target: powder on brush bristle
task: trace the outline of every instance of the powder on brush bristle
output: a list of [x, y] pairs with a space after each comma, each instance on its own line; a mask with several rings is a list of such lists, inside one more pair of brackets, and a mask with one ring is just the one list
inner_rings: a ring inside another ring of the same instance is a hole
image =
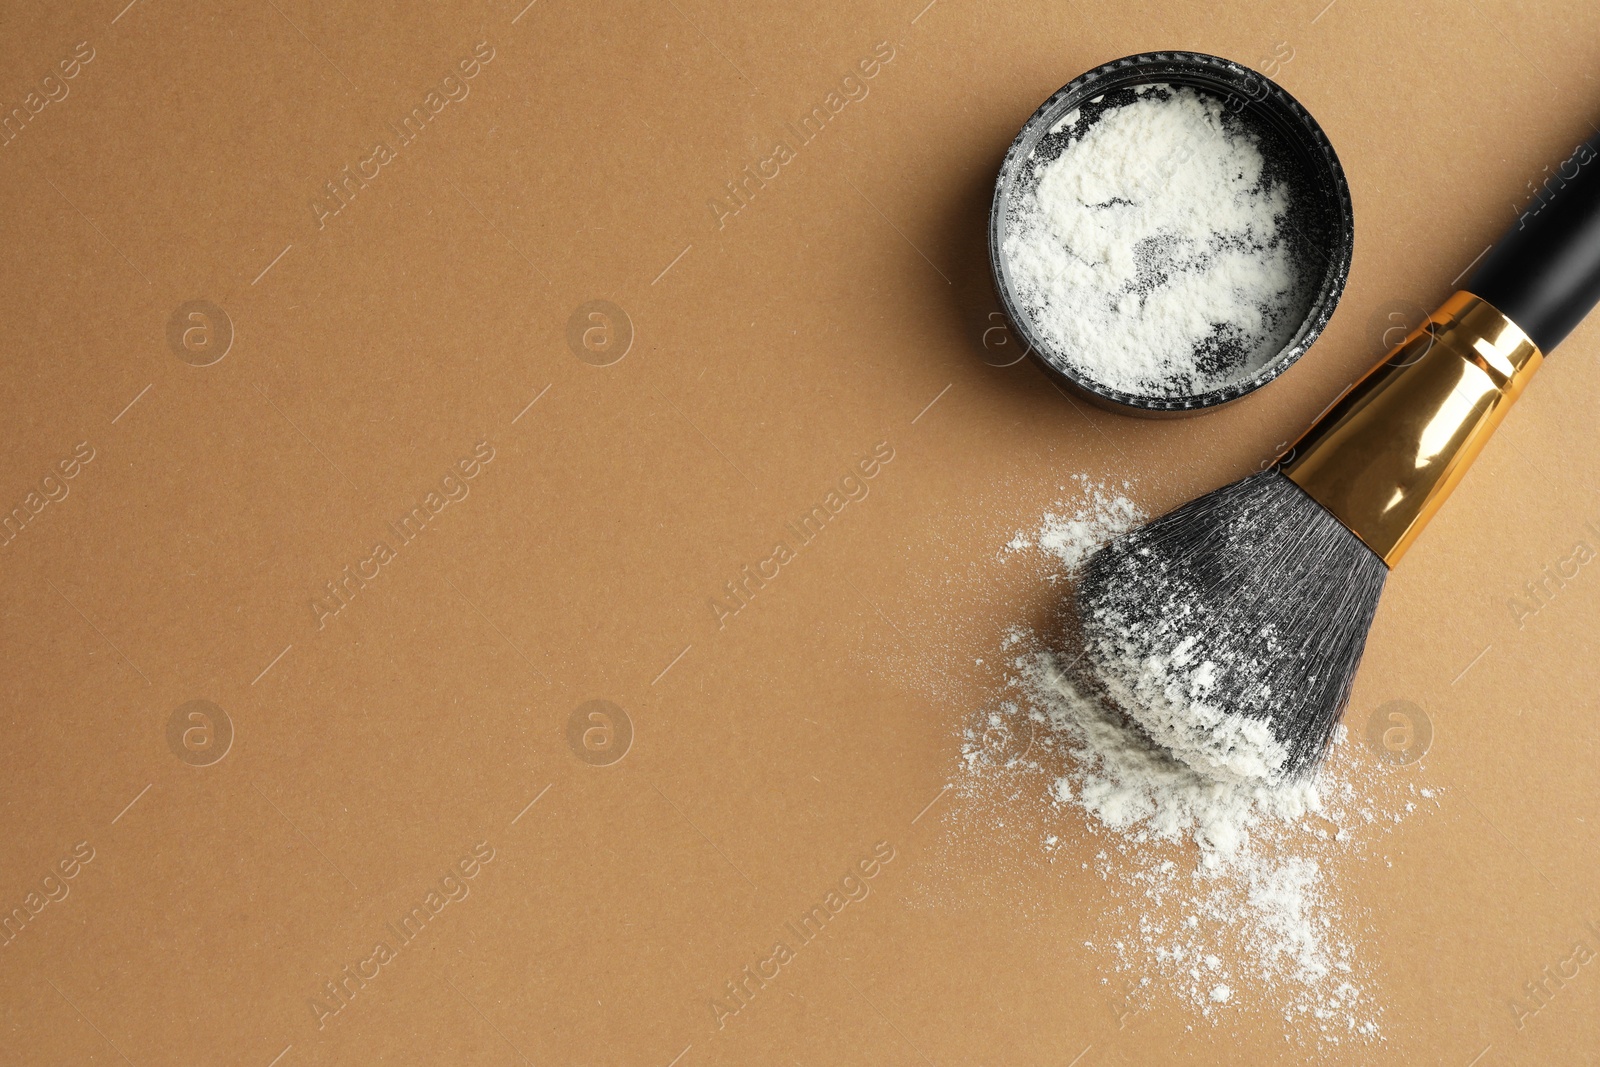
[[1384, 562], [1318, 503], [1274, 469], [1215, 491], [1111, 542], [1089, 558], [1076, 598], [1087, 669], [1106, 695], [1156, 741], [1202, 773], [1224, 780], [1280, 782], [1310, 767], [1320, 758], [1343, 711], [1387, 573]]

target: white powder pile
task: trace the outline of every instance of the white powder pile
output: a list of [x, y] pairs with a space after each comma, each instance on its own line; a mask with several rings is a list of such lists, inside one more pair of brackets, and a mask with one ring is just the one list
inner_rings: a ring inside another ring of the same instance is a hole
[[[1199, 1020], [1263, 1013], [1281, 1021], [1293, 1038], [1311, 1044], [1379, 1039], [1378, 1010], [1356, 932], [1341, 903], [1337, 880], [1340, 866], [1370, 848], [1377, 831], [1400, 820], [1418, 789], [1381, 776], [1384, 765], [1348, 744], [1342, 726], [1327, 760], [1315, 778], [1276, 786], [1208, 778], [1171, 755], [1075, 684], [1070, 663], [1032, 631], [1014, 627], [998, 642], [1009, 669], [1004, 691], [964, 731], [957, 797], [948, 819], [1002, 825], [1015, 821], [1015, 805], [1033, 802], [1050, 827], [1038, 844], [1051, 862], [1091, 866], [1114, 895], [1084, 948], [1102, 961], [1102, 981], [1116, 989], [1124, 1015], [1175, 1002]], [[1005, 556], [1038, 545], [1044, 562], [1065, 579], [1103, 541], [1143, 518], [1137, 506], [1114, 490], [1087, 484], [1077, 509], [1054, 509], [1033, 529], [1013, 536]]]
[[[1136, 98], [1087, 118], [1073, 112], [1052, 130], [1068, 139], [1047, 138], [1031, 159], [1032, 171], [1014, 192], [1003, 249], [1013, 285], [1042, 339], [1078, 373], [1098, 383], [1138, 396], [1167, 397], [1202, 392], [1250, 378], [1293, 338], [1304, 303], [1288, 241], [1290, 198], [1286, 185], [1269, 177], [1258, 139], [1226, 116], [1221, 100], [1188, 88], [1144, 85]], [[1041, 160], [1044, 144], [1060, 154]]]
[[1315, 785], [1306, 780], [1275, 788], [1216, 781], [1202, 776], [1133, 729], [1100, 702], [1084, 694], [1061, 672], [1057, 655], [1043, 652], [1015, 659], [1014, 666], [1028, 703], [1044, 712], [1052, 728], [1075, 756], [1078, 774], [1059, 777], [1052, 788], [1056, 801], [1078, 804], [1111, 829], [1139, 831], [1171, 842], [1190, 837], [1200, 848], [1201, 866], [1217, 866], [1235, 857], [1248, 843], [1251, 831], [1265, 820], [1291, 821], [1323, 809]]

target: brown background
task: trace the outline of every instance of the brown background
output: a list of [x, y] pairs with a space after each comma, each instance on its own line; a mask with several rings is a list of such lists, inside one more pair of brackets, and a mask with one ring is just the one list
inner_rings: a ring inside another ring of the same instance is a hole
[[[1079, 473], [1121, 481], [1156, 511], [1255, 468], [1376, 357], [1389, 313], [1435, 303], [1600, 114], [1600, 10], [1578, 0], [1141, 6], [1077, 3], [721, 5], [705, 1], [373, 4], [11, 3], [0, 16], [0, 99], [10, 111], [83, 40], [95, 56], [2, 150], [0, 506], [14, 508], [81, 441], [96, 455], [1, 553], [5, 664], [0, 907], [14, 909], [81, 840], [95, 857], [0, 953], [0, 1063], [185, 1063], [1027, 1064], [1185, 1062], [1577, 1063], [1600, 1059], [1600, 963], [1587, 966], [1519, 1029], [1506, 1002], [1600, 923], [1594, 631], [1600, 623], [1600, 571], [1589, 565], [1521, 625], [1508, 600], [1596, 535], [1600, 324], [1582, 326], [1551, 361], [1456, 497], [1392, 578], [1350, 714], [1357, 727], [1384, 700], [1417, 701], [1437, 729], [1425, 761], [1396, 771], [1444, 788], [1437, 810], [1407, 821], [1347, 877], [1347, 905], [1373, 963], [1386, 1043], [1320, 1050], [1284, 1042], [1278, 1018], [1245, 1005], [1215, 1026], [1168, 1007], [1118, 1024], [1097, 963], [1078, 948], [1110, 888], [1069, 865], [949, 841], [936, 800], [954, 768], [958, 729], [1000, 683], [986, 657], [1001, 626], [1045, 617], [1058, 591], [994, 555]], [[1321, 343], [1277, 384], [1230, 410], [1181, 423], [1131, 421], [1072, 404], [993, 335], [983, 237], [989, 191], [1003, 149], [1041, 99], [1093, 64], [1157, 47], [1204, 50], [1270, 69], [1322, 122], [1349, 172], [1360, 232], [1348, 292]], [[872, 887], [721, 1030], [709, 1001], [880, 840], [896, 851]], [[397, 959], [319, 1030], [307, 1000], [484, 840], [496, 857]], [[844, 513], [721, 629], [708, 603], [878, 441], [895, 455]], [[707, 203], [883, 41], [895, 54], [819, 136], [720, 228]], [[483, 440], [495, 459], [320, 630], [311, 602]], [[311, 203], [483, 41], [494, 50], [469, 87], [321, 228]], [[620, 763], [587, 766], [568, 744], [568, 716], [595, 697], [623, 707], [636, 735]], [[596, 298], [624, 308], [636, 336], [621, 362], [591, 366], [568, 347], [568, 318]], [[222, 361], [193, 367], [168, 342], [168, 318], [195, 298], [220, 305], [234, 334]], [[236, 731], [221, 761], [190, 766], [166, 740], [174, 708], [213, 700]]]

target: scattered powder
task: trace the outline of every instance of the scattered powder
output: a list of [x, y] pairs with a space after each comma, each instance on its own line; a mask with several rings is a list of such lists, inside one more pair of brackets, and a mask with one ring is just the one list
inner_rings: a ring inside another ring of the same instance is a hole
[[1204, 392], [1249, 378], [1283, 348], [1298, 327], [1300, 279], [1287, 240], [1291, 198], [1285, 183], [1270, 178], [1257, 136], [1240, 126], [1218, 98], [1187, 88], [1152, 84], [1084, 120], [1078, 111], [1065, 116], [1031, 157], [1032, 170], [1016, 184], [1003, 249], [1013, 284], [1042, 339], [1077, 372], [1091, 380], [1136, 396], [1165, 397]]
[[[1117, 982], [1124, 1015], [1173, 1001], [1202, 1021], [1255, 1012], [1281, 1020], [1292, 1040], [1320, 1043], [1379, 1040], [1379, 1009], [1357, 931], [1340, 899], [1337, 873], [1416, 806], [1407, 797], [1433, 800], [1441, 791], [1399, 781], [1386, 764], [1348, 743], [1343, 726], [1316, 777], [1277, 785], [1205, 778], [1074, 685], [1070, 663], [1039, 634], [1017, 626], [999, 638], [1000, 658], [1010, 667], [1003, 692], [964, 731], [956, 797], [946, 822], [975, 819], [990, 831], [1020, 819], [1019, 805], [1033, 804], [1047, 829], [1037, 843], [1048, 860], [1092, 867], [1113, 898], [1097, 915], [1098, 933], [1083, 946], [1102, 962], [1102, 983]], [[1083, 481], [1081, 504], [1047, 513], [1035, 529], [1017, 533], [1001, 556], [1036, 547], [1037, 558], [1064, 580], [1098, 545], [1144, 517], [1122, 492]]]
[[1080, 478], [1087, 497], [1086, 504], [1077, 512], [1062, 515], [1052, 511], [1045, 514], [1035, 537], [1038, 547], [1061, 563], [1068, 571], [1076, 569], [1096, 546], [1142, 519], [1143, 515], [1127, 498]]

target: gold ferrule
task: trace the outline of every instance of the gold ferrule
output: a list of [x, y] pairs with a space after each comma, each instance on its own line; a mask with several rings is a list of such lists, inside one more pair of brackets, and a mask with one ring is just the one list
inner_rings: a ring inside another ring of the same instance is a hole
[[1381, 363], [1347, 390], [1297, 442], [1281, 463], [1281, 471], [1327, 509], [1391, 567], [1401, 557], [1449, 495], [1541, 363], [1543, 354], [1518, 326], [1491, 305], [1468, 292], [1456, 292]]

